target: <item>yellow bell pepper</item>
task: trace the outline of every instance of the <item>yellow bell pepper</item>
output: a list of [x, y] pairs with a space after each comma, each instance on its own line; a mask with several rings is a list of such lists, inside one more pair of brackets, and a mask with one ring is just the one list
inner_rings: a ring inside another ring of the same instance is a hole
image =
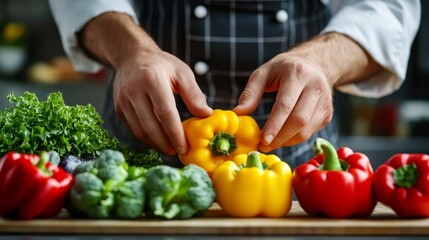
[[188, 152], [178, 157], [184, 165], [195, 164], [203, 168], [210, 174], [223, 162], [234, 157], [239, 154], [246, 153], [257, 150], [261, 135], [259, 126], [253, 118], [249, 116], [237, 116], [233, 111], [216, 109], [211, 116], [204, 118], [198, 118], [194, 117], [186, 120], [182, 123], [183, 125], [188, 144]]
[[216, 201], [229, 216], [238, 217], [267, 217], [271, 218], [284, 216], [290, 211], [292, 200], [292, 172], [290, 166], [281, 160], [274, 154], [266, 155], [255, 151], [248, 154], [242, 154], [237, 156], [231, 161], [226, 161], [215, 170], [212, 177], [214, 186], [216, 193]]

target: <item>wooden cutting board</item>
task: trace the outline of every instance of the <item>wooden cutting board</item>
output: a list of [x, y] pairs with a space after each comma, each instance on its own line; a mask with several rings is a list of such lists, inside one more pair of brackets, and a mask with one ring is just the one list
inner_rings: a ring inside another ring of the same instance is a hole
[[235, 218], [227, 217], [220, 207], [214, 204], [203, 217], [181, 220], [158, 220], [141, 218], [134, 220], [107, 220], [79, 219], [71, 218], [65, 210], [55, 219], [23, 221], [0, 219], [0, 235], [5, 234], [108, 234], [158, 234], [181, 235], [209, 235], [213, 234], [240, 235], [429, 235], [429, 219], [401, 219], [396, 216], [393, 211], [381, 204], [377, 205], [373, 213], [369, 218], [361, 219], [345, 219], [311, 218], [307, 216], [297, 202], [293, 202], [291, 210], [288, 215], [282, 218]]

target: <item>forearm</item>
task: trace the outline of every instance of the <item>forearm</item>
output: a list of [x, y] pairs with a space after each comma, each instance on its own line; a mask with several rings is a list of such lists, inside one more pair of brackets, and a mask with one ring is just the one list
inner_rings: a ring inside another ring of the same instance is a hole
[[155, 50], [159, 50], [159, 48], [149, 35], [134, 22], [131, 17], [125, 14], [113, 12], [105, 13], [93, 19], [85, 25], [85, 27], [78, 33], [79, 44], [86, 52], [90, 56], [96, 60], [101, 62], [109, 66], [116, 68], [130, 57], [139, 52], [149, 52]]
[[348, 37], [338, 33], [327, 33], [316, 37], [292, 49], [290, 53], [299, 56], [304, 57], [320, 66], [324, 72], [331, 86], [334, 87], [363, 80], [381, 70], [381, 66], [357, 43]]

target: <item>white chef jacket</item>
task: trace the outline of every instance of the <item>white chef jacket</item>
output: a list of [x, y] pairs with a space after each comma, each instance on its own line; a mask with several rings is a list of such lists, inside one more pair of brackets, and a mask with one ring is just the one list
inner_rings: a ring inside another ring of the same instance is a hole
[[[390, 94], [399, 88], [405, 78], [411, 46], [419, 26], [421, 14], [421, 6], [419, 0], [329, 0], [322, 3], [329, 5], [333, 17], [320, 33], [333, 32], [345, 34], [361, 45], [384, 69], [379, 73], [362, 82], [349, 84], [338, 87], [339, 91], [363, 97], [380, 97]], [[137, 14], [134, 10], [132, 1], [126, 0], [74, 0], [72, 4], [66, 0], [49, 0], [55, 20], [58, 24], [63, 46], [77, 71], [93, 73], [98, 71], [105, 66], [88, 57], [78, 45], [76, 34], [90, 19], [105, 12], [114, 11], [128, 14], [138, 23]]]

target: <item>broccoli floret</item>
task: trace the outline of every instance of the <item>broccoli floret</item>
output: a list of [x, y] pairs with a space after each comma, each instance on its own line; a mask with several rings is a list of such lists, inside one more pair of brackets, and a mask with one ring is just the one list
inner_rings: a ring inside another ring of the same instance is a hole
[[147, 198], [149, 208], [148, 210], [150, 215], [168, 219], [179, 218], [188, 218], [202, 214], [211, 206], [215, 198], [215, 192], [212, 185], [212, 182], [205, 170], [195, 165], [191, 164], [182, 169], [178, 169], [164, 165], [154, 167], [148, 170], [146, 174], [146, 179], [149, 184], [146, 184]]
[[68, 203], [66, 207], [73, 215], [94, 218], [138, 218], [143, 212], [145, 198], [144, 185], [145, 181], [144, 177], [145, 169], [137, 167], [129, 167], [121, 153], [116, 151], [106, 150], [94, 161], [87, 161], [77, 166], [73, 173], [75, 177], [75, 181], [71, 188]]
[[97, 171], [94, 167], [95, 161], [85, 161], [87, 162], [83, 162], [76, 166], [76, 167], [73, 172], [73, 175], [78, 175], [80, 173], [88, 172], [92, 171], [93, 173], [97, 174], [96, 171]]
[[145, 203], [145, 196], [144, 191], [141, 190], [144, 188], [144, 178], [137, 178], [137, 179], [130, 181], [125, 182], [118, 190], [115, 201], [116, 203], [115, 216], [119, 218], [135, 218], [139, 217], [142, 213], [144, 209]]
[[123, 182], [127, 178], [128, 174], [126, 168], [128, 167], [125, 161], [124, 155], [121, 152], [112, 150], [106, 150], [96, 159], [94, 166], [97, 170], [97, 176], [104, 181], [111, 179], [113, 179], [117, 182]]
[[212, 204], [215, 197], [215, 192], [213, 188], [212, 182], [206, 171], [199, 167], [195, 165], [188, 165], [182, 169], [182, 174], [186, 180], [189, 187], [186, 195], [186, 199], [189, 204], [189, 210], [185, 212], [185, 208], [182, 208], [182, 218], [188, 218], [194, 215], [199, 216], [203, 214]]
[[125, 160], [124, 156], [121, 152], [113, 150], [107, 149], [109, 150], [104, 150], [97, 159], [98, 159], [96, 162], [96, 167], [98, 168], [102, 168], [114, 165], [120, 165], [125, 162]]
[[114, 180], [118, 183], [123, 182], [128, 176], [128, 166], [122, 153], [118, 151], [110, 150], [104, 150], [101, 154], [95, 161], [87, 161], [83, 162], [76, 167], [73, 173], [75, 175], [85, 172], [90, 172], [96, 175], [102, 180], [105, 181], [110, 180]]
[[83, 215], [87, 214], [88, 217], [99, 218], [107, 218], [112, 207], [113, 207], [113, 203], [111, 200], [112, 196], [111, 193], [104, 191], [105, 186], [102, 180], [93, 174], [88, 172], [84, 172], [77, 175], [75, 177], [73, 185], [70, 191], [69, 198], [71, 210], [72, 213], [76, 213], [79, 215]]

